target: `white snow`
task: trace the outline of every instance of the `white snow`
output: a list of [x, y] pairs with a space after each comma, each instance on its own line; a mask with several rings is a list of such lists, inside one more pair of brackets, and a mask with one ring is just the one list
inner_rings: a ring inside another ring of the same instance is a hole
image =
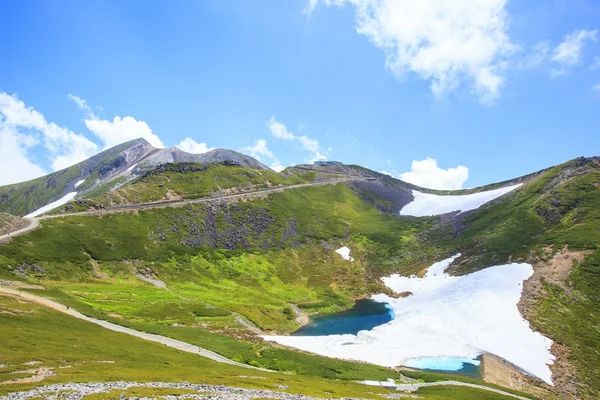
[[551, 385], [551, 373], [549, 366], [555, 358], [550, 352], [551, 340], [532, 330], [516, 308], [521, 295], [522, 282], [532, 275], [533, 269], [530, 264], [517, 263], [495, 266], [467, 275], [454, 277], [444, 273], [445, 268], [459, 255], [431, 265], [424, 278], [408, 277], [393, 275], [384, 279], [385, 284], [396, 293], [411, 291], [409, 297], [394, 299], [382, 294], [372, 296], [374, 300], [388, 303], [393, 309], [396, 318], [369, 331], [362, 331], [355, 335], [307, 336], [264, 336], [268, 340], [325, 356], [369, 362], [384, 366], [393, 367], [412, 362], [411, 359], [426, 357], [460, 357], [473, 359], [474, 355], [487, 352], [498, 355]]
[[344, 246], [336, 250], [336, 253], [341, 254], [339, 255], [343, 258], [342, 259], [350, 261], [354, 261], [353, 257], [350, 256], [350, 248]]
[[77, 194], [77, 192], [70, 192], [60, 199], [46, 205], [36, 210], [29, 214], [25, 215], [25, 218], [32, 218], [42, 214], [60, 206], [63, 205], [74, 198]]
[[463, 212], [475, 209], [486, 203], [499, 197], [521, 186], [520, 184], [519, 184], [498, 189], [482, 192], [465, 195], [439, 195], [422, 193], [413, 189], [414, 200], [402, 208], [399, 215], [415, 216], [417, 217], [439, 215], [455, 211], [459, 211]]
[[78, 187], [85, 182], [85, 179], [81, 180], [80, 179], [77, 183], [76, 181], [75, 188], [77, 188]]
[[137, 163], [133, 165], [128, 168], [127, 167], [127, 171], [131, 171], [139, 164]]

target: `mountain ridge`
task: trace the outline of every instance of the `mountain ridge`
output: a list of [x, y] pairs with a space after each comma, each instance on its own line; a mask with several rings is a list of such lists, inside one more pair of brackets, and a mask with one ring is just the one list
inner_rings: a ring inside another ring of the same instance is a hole
[[108, 149], [72, 166], [35, 179], [10, 185], [0, 186], [0, 212], [6, 212], [18, 216], [25, 215], [48, 204], [58, 200], [70, 192], [77, 191], [79, 197], [104, 186], [106, 190], [129, 181], [138, 175], [159, 165], [177, 161], [213, 163], [230, 161], [252, 169], [271, 171], [268, 167], [253, 158], [231, 150], [221, 149], [214, 149], [204, 154], [193, 154], [185, 152], [175, 147], [161, 149], [153, 147], [144, 138], [138, 138], [121, 144]]

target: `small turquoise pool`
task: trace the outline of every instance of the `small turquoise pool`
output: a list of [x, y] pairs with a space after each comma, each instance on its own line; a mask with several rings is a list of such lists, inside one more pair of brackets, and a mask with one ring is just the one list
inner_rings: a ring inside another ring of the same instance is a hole
[[377, 326], [387, 323], [393, 319], [393, 312], [389, 306], [385, 303], [376, 302], [368, 299], [362, 299], [356, 301], [352, 309], [336, 313], [312, 317], [311, 322], [291, 334], [295, 336], [322, 336], [340, 334], [356, 334], [360, 331], [365, 330], [370, 330]]
[[457, 374], [471, 377], [480, 378], [481, 376], [480, 366], [481, 362], [481, 357], [479, 356], [476, 358], [450, 357], [421, 357], [407, 360], [403, 365], [409, 367], [428, 371], [437, 372]]

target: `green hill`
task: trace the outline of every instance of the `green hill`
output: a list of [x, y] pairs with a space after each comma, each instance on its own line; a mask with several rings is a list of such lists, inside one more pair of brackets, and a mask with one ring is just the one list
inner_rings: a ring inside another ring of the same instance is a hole
[[[559, 357], [554, 367], [555, 389], [538, 383], [545, 398], [595, 398], [600, 388], [600, 373], [592, 365], [600, 365], [600, 248], [600, 166], [597, 158], [579, 159], [510, 182], [524, 183], [522, 187], [478, 209], [435, 217], [402, 217], [397, 212], [413, 199], [410, 191], [422, 189], [359, 167], [339, 165], [287, 169], [282, 174], [225, 163], [167, 163], [151, 169], [117, 188], [67, 205], [58, 213], [96, 209], [175, 198], [189, 199], [340, 178], [361, 178], [330, 185], [301, 187], [235, 201], [218, 201], [152, 209], [43, 219], [43, 227], [0, 247], [0, 279], [29, 281], [47, 287], [42, 293], [91, 315], [148, 332], [158, 333], [202, 346], [244, 363], [297, 374], [299, 381], [308, 376], [342, 380], [398, 378], [399, 372], [369, 365], [333, 360], [280, 348], [262, 341], [239, 322], [240, 318], [264, 331], [287, 333], [298, 328], [292, 305], [308, 313], [337, 311], [351, 307], [353, 300], [374, 293], [388, 292], [379, 279], [392, 273], [410, 275], [451, 254], [463, 253], [451, 268], [456, 275], [511, 261], [532, 263], [537, 274], [526, 285], [520, 309], [535, 328], [558, 343], [554, 350]], [[418, 392], [427, 398], [468, 398], [466, 393], [439, 393], [434, 390]], [[332, 250], [344, 245], [351, 248], [355, 263], [345, 262]], [[559, 274], [544, 273], [560, 256], [563, 261]], [[154, 286], [139, 277], [163, 281], [167, 288]], [[424, 373], [403, 373], [422, 379], [436, 379]], [[38, 320], [32, 316], [21, 327]]]

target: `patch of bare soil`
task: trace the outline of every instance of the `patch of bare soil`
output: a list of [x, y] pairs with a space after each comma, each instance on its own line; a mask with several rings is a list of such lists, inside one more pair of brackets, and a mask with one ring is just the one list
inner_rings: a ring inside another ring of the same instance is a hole
[[18, 217], [5, 213], [0, 213], [0, 235], [4, 235], [26, 227], [31, 223], [28, 220]]
[[24, 378], [16, 379], [5, 381], [0, 382], [0, 385], [11, 384], [17, 384], [32, 383], [39, 382], [49, 377], [56, 375], [53, 368], [45, 367], [35, 368], [37, 369], [21, 370], [13, 372], [11, 374], [22, 374], [26, 373], [28, 374], [32, 374], [32, 376]]
[[293, 311], [295, 315], [295, 321], [302, 326], [309, 324], [310, 320], [309, 315], [298, 307], [297, 305], [292, 304], [290, 306]]
[[109, 279], [110, 277], [108, 274], [102, 271], [98, 263], [95, 259], [92, 258], [90, 254], [84, 251], [84, 253], [89, 259], [90, 265], [91, 265], [94, 276], [99, 279]]
[[179, 194], [175, 193], [173, 190], [169, 189], [166, 192], [165, 197], [164, 195], [163, 200], [178, 200], [182, 198]]
[[559, 398], [556, 394], [552, 393], [551, 387], [539, 380], [525, 374], [512, 364], [505, 360], [493, 354], [485, 353], [482, 356], [482, 366], [481, 370], [484, 381], [504, 387], [524, 392], [543, 399], [548, 399]]
[[[517, 308], [528, 321], [535, 311], [535, 305], [547, 295], [543, 284], [549, 283], [563, 289], [568, 296], [572, 292], [567, 282], [574, 262], [582, 262], [585, 256], [591, 253], [590, 251], [570, 251], [566, 246], [561, 250], [553, 254], [553, 248], [545, 248], [544, 258], [532, 263], [535, 272], [529, 279], [524, 282], [522, 296]], [[553, 391], [565, 399], [577, 399], [578, 388], [577, 379], [577, 371], [571, 360], [569, 347], [554, 343], [551, 349], [556, 358], [551, 368], [554, 385]]]

